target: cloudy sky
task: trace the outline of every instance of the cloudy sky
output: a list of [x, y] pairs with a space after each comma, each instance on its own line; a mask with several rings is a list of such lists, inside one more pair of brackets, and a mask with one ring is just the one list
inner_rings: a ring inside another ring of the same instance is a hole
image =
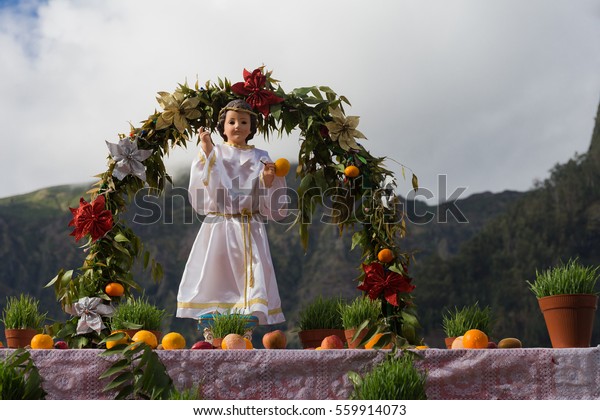
[[[173, 91], [179, 83], [229, 78], [232, 82], [242, 81], [242, 70], [265, 65], [286, 91], [302, 86], [327, 85], [353, 102], [346, 114], [361, 116], [359, 128], [369, 139], [363, 143], [374, 156], [387, 156], [409, 167], [436, 199], [448, 198], [457, 187], [467, 187], [462, 197], [485, 191], [528, 190], [536, 180], [544, 179], [554, 165], [588, 149], [600, 95], [600, 0], [426, 0], [422, 1], [344, 0], [265, 1], [217, 0], [90, 0], [0, 1], [0, 142], [0, 198], [55, 185], [93, 182], [93, 175], [106, 171], [107, 141], [113, 141], [158, 109], [155, 98], [158, 91]], [[272, 158], [298, 156], [298, 135], [254, 144], [269, 151]], [[188, 166], [196, 152], [194, 144], [189, 150], [174, 150], [167, 163], [173, 174]], [[399, 194], [410, 191], [410, 180], [399, 182]], [[446, 175], [447, 190], [439, 189], [439, 175]], [[401, 177], [400, 165], [390, 160], [389, 165]]]

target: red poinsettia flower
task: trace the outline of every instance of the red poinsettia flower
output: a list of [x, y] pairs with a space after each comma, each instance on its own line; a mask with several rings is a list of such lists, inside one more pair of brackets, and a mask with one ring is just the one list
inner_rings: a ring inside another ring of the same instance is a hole
[[357, 288], [366, 292], [372, 300], [378, 299], [382, 294], [392, 306], [398, 306], [397, 297], [398, 293], [409, 293], [416, 287], [410, 283], [411, 279], [408, 277], [389, 270], [385, 270], [383, 266], [379, 263], [375, 262], [368, 265], [363, 264], [362, 266], [365, 276], [363, 283]]
[[108, 231], [112, 229], [113, 221], [112, 213], [105, 209], [105, 197], [101, 194], [91, 203], [86, 202], [82, 197], [80, 200], [80, 205], [77, 209], [70, 208], [73, 217], [68, 226], [75, 226], [75, 230], [69, 236], [74, 236], [76, 241], [78, 241], [89, 233], [93, 242], [104, 236]]
[[282, 102], [284, 99], [279, 97], [273, 92], [264, 88], [267, 78], [262, 72], [262, 68], [259, 68], [250, 73], [245, 68], [243, 74], [244, 78], [244, 82], [238, 82], [231, 86], [232, 91], [238, 95], [246, 97], [246, 102], [267, 117], [270, 110], [270, 105]]

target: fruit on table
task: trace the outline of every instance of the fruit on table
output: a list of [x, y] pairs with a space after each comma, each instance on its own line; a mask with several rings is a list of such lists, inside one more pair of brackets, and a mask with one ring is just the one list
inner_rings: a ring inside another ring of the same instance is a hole
[[285, 177], [288, 173], [290, 169], [290, 164], [288, 160], [284, 158], [280, 158], [275, 161], [275, 175], [279, 177]]
[[186, 345], [185, 339], [180, 333], [174, 332], [170, 332], [165, 335], [162, 339], [161, 343], [164, 350], [174, 350], [185, 349]]
[[285, 349], [287, 345], [287, 339], [285, 334], [280, 330], [275, 330], [265, 334], [262, 339], [263, 346], [267, 349]]
[[141, 330], [137, 332], [136, 332], [132, 338], [133, 343], [134, 342], [143, 342], [145, 343], [153, 349], [155, 349], [158, 345], [158, 341], [154, 333], [151, 332], [146, 330]]
[[59, 349], [67, 349], [69, 348], [67, 343], [66, 342], [61, 340], [62, 341], [58, 341], [54, 344], [54, 348]]
[[463, 336], [463, 340], [462, 341], [464, 348], [469, 349], [484, 349], [488, 347], [489, 340], [487, 335], [482, 331], [478, 329], [472, 329], [465, 332]]
[[498, 348], [498, 347], [497, 343], [493, 342], [494, 341], [489, 341], [488, 344], [487, 348], [489, 349], [493, 349]]
[[114, 340], [106, 341], [106, 347], [107, 349], [111, 349], [115, 346], [119, 344], [128, 344], [128, 343], [130, 339], [129, 335], [124, 331], [118, 330], [116, 330], [111, 333], [111, 336], [115, 335], [119, 333], [124, 336], [122, 336], [122, 338]]
[[331, 335], [324, 338], [321, 343], [321, 349], [342, 349], [344, 348], [344, 344], [340, 337], [336, 335]]
[[[365, 345], [365, 349], [373, 349], [377, 344], [379, 340], [384, 334], [385, 333], [376, 333]], [[390, 343], [389, 343], [382, 347], [384, 349], [391, 349], [392, 345], [391, 341]]]
[[244, 337], [244, 341], [246, 342], [246, 349], [250, 350], [253, 349], [254, 349], [252, 342], [247, 338]]
[[464, 349], [463, 340], [463, 336], [459, 336], [454, 339], [451, 346], [451, 349]]
[[210, 343], [206, 341], [199, 341], [195, 343], [194, 343], [191, 348], [192, 350], [209, 349], [214, 349], [213, 345]]
[[246, 342], [242, 336], [238, 334], [231, 333], [225, 336], [222, 341], [221, 347], [226, 350], [241, 349], [246, 349]]
[[123, 295], [124, 293], [124, 286], [119, 283], [113, 282], [106, 284], [105, 291], [108, 296], [114, 297], [118, 297]]
[[520, 340], [516, 338], [503, 338], [498, 344], [498, 348], [522, 348], [522, 344]]
[[53, 349], [54, 347], [54, 342], [51, 336], [47, 334], [36, 334], [32, 339], [30, 343], [32, 349]]

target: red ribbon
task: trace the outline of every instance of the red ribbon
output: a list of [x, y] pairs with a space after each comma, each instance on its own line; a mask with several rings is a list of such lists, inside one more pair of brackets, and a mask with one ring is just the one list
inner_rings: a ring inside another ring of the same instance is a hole
[[398, 306], [397, 297], [398, 293], [409, 293], [416, 287], [410, 283], [411, 279], [408, 277], [389, 270], [385, 270], [381, 264], [377, 263], [372, 263], [368, 265], [363, 264], [362, 266], [365, 276], [363, 283], [357, 288], [366, 292], [372, 300], [378, 299], [382, 294], [388, 302], [394, 306]]
[[279, 97], [273, 92], [264, 88], [267, 80], [266, 76], [262, 73], [262, 69], [259, 68], [250, 73], [245, 68], [243, 74], [244, 82], [239, 82], [232, 85], [231, 88], [235, 94], [246, 97], [246, 102], [255, 109], [263, 114], [266, 118], [270, 111], [270, 105], [282, 102], [284, 99]]

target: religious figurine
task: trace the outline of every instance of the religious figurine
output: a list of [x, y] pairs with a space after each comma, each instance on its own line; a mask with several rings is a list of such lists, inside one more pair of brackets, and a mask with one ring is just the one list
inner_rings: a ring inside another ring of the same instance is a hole
[[282, 220], [287, 214], [287, 188], [285, 178], [275, 175], [275, 166], [266, 151], [247, 144], [257, 131], [257, 116], [244, 100], [233, 100], [220, 111], [217, 129], [225, 141], [221, 144], [214, 144], [209, 130], [201, 127], [198, 131], [201, 149], [198, 156], [192, 163], [189, 190], [189, 199], [195, 211], [205, 217], [190, 253], [179, 288], [177, 299], [177, 317], [198, 319], [203, 314], [230, 312], [241, 313], [257, 317], [260, 325], [285, 322], [267, 237], [266, 222]]

